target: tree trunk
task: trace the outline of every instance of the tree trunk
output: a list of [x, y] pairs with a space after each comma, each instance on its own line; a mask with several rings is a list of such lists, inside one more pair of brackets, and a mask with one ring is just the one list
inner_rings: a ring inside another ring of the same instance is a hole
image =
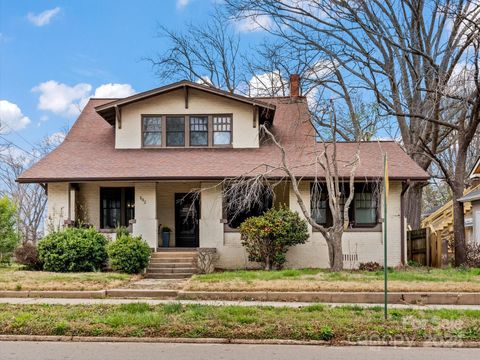
[[453, 223], [454, 245], [455, 267], [460, 266], [464, 264], [466, 260], [466, 248], [465, 237], [464, 214], [464, 208], [463, 203], [457, 201], [457, 199], [461, 197], [461, 195], [457, 195], [454, 191], [452, 202], [453, 200], [454, 225]]
[[342, 237], [342, 233], [335, 233], [330, 236], [330, 238], [327, 242], [328, 247], [329, 261], [331, 271], [337, 272], [343, 270], [343, 260]]
[[421, 225], [422, 196], [422, 191], [423, 185], [419, 183], [415, 183], [410, 186], [405, 195], [405, 213], [407, 220], [407, 224], [414, 230], [419, 229]]
[[464, 182], [466, 158], [466, 148], [461, 142], [458, 146], [459, 150], [458, 151], [457, 160], [455, 168], [454, 180], [452, 192], [453, 213], [454, 217], [453, 227], [454, 239], [454, 244], [455, 266], [462, 266], [466, 261], [466, 244], [465, 235], [464, 212], [464, 204], [457, 200], [463, 196], [465, 186]]
[[266, 271], [270, 271], [271, 269], [271, 263], [270, 256], [268, 255], [266, 255], [265, 264], [264, 268]]

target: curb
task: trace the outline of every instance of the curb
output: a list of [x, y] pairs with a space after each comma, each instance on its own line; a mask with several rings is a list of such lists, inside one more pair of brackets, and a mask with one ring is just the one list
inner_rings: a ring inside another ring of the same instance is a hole
[[277, 339], [239, 339], [217, 338], [179, 338], [151, 337], [153, 338], [141, 337], [136, 338], [128, 337], [109, 337], [101, 336], [97, 337], [87, 336], [53, 336], [31, 335], [0, 335], [0, 341], [23, 341], [46, 342], [114, 342], [137, 343], [166, 343], [189, 344], [236, 344], [265, 345], [304, 345], [327, 346], [360, 346], [383, 347], [389, 346], [396, 347], [427, 347], [450, 348], [480, 348], [480, 342], [466, 341], [468, 342], [439, 342], [425, 341], [421, 342], [401, 341], [360, 341], [356, 342], [348, 341], [329, 342], [320, 340], [299, 340]]
[[178, 290], [146, 289], [110, 289], [106, 291], [106, 297], [111, 298], [177, 298]]
[[46, 291], [29, 290], [25, 291], [0, 291], [0, 298], [65, 298], [88, 299], [101, 299], [106, 297], [106, 290], [80, 291]]

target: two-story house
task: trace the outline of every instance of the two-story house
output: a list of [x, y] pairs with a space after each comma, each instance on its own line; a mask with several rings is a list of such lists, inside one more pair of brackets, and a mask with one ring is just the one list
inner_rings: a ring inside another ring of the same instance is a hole
[[[288, 161], [295, 165], [311, 163], [312, 149], [317, 146], [314, 128], [311, 122], [306, 99], [298, 94], [298, 83], [292, 83], [290, 97], [262, 98], [244, 97], [187, 81], [183, 81], [120, 99], [90, 99], [61, 145], [18, 178], [19, 183], [42, 183], [48, 193], [47, 226], [62, 227], [79, 220], [91, 224], [102, 231], [111, 232], [120, 225], [131, 226], [133, 234], [142, 236], [155, 251], [161, 251], [159, 229], [165, 225], [172, 229], [170, 248], [215, 248], [219, 255], [218, 268], [240, 268], [249, 266], [238, 229], [239, 219], [234, 222], [224, 210], [223, 192], [219, 184], [223, 179], [256, 174], [266, 166], [280, 163], [280, 152], [271, 142], [261, 140], [260, 125], [268, 122], [272, 131], [287, 150]], [[407, 187], [414, 181], [427, 181], [428, 175], [394, 142], [374, 142], [357, 143], [337, 143], [337, 159], [346, 163], [354, 157], [359, 145], [360, 163], [356, 171], [356, 195], [351, 207], [350, 225], [343, 238], [346, 266], [368, 261], [383, 262], [382, 233], [387, 230], [389, 237], [389, 263], [393, 266], [405, 261], [405, 225], [402, 196]], [[326, 241], [309, 226], [310, 238], [306, 244], [294, 247], [287, 254], [287, 267], [329, 267]], [[319, 201], [311, 201], [311, 182], [325, 175], [317, 166], [296, 166], [302, 198], [320, 223], [329, 224], [329, 210], [325, 197]], [[388, 228], [383, 227], [380, 195], [376, 195], [368, 183], [383, 177], [383, 156], [386, 152], [389, 160], [390, 186]], [[281, 181], [275, 188], [271, 206], [285, 204], [302, 215], [289, 181]], [[197, 188], [199, 196], [188, 196]], [[339, 174], [348, 178], [349, 173]]]

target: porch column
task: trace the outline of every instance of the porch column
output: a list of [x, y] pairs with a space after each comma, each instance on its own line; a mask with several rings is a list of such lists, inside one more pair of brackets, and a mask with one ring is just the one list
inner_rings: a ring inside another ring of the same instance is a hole
[[45, 234], [62, 229], [65, 224], [65, 220], [69, 220], [70, 210], [70, 184], [66, 182], [62, 183], [48, 183], [47, 217], [45, 223]]
[[[301, 218], [307, 220], [301, 209], [296, 195], [291, 184], [290, 183], [289, 192], [289, 206], [290, 210], [298, 212]], [[310, 183], [306, 181], [300, 182], [298, 186], [301, 197], [305, 205], [310, 211]], [[308, 222], [307, 227], [310, 238], [312, 234], [312, 227]]]
[[224, 224], [221, 222], [222, 218], [222, 194], [221, 189], [217, 186], [217, 183], [201, 183], [202, 192], [201, 193], [201, 211], [199, 245], [199, 247], [208, 248], [219, 248], [223, 246], [224, 234]]
[[141, 236], [148, 243], [151, 248], [157, 248], [158, 231], [157, 210], [156, 183], [152, 182], [153, 183], [135, 183], [135, 222], [133, 225], [133, 236]]

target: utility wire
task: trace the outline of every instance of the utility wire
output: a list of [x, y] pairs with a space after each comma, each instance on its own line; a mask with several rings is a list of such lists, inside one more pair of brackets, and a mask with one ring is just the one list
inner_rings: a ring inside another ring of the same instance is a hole
[[38, 159], [41, 157], [31, 152], [26, 150], [20, 146], [7, 139], [7, 138], [2, 135], [0, 135], [0, 138], [7, 142], [9, 144], [17, 148], [25, 153]]

